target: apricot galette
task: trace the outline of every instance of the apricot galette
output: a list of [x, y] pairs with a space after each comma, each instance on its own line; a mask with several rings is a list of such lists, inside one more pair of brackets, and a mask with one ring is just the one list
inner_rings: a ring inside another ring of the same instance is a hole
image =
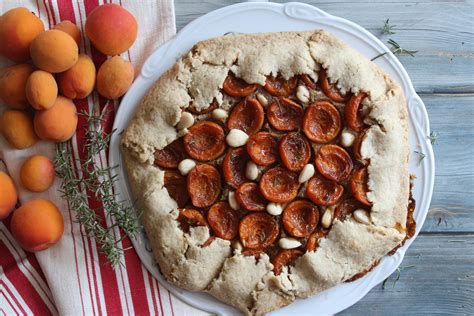
[[161, 272], [170, 282], [190, 291], [204, 291], [248, 314], [262, 314], [289, 304], [298, 297], [308, 297], [340, 283], [361, 277], [414, 233], [413, 202], [409, 203], [410, 188], [408, 168], [408, 120], [406, 104], [401, 88], [369, 60], [324, 31], [297, 32], [226, 36], [198, 43], [156, 82], [142, 102], [122, 137], [123, 156], [131, 187], [143, 213], [141, 218]]

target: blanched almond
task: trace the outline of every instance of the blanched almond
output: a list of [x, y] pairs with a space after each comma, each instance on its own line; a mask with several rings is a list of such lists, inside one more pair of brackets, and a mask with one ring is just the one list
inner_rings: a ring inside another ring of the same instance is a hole
[[229, 191], [228, 196], [228, 200], [229, 204], [232, 209], [236, 210], [240, 209], [240, 206], [237, 201], [235, 197], [235, 192], [233, 191]]
[[313, 165], [314, 164], [306, 164], [300, 173], [299, 177], [298, 179], [299, 183], [303, 183], [309, 180], [315, 173], [315, 169]]
[[228, 112], [222, 109], [215, 109], [214, 111], [213, 109], [212, 116], [213, 118], [219, 120], [226, 120], [228, 116]]
[[246, 133], [241, 130], [237, 129], [231, 129], [226, 138], [226, 141], [229, 146], [234, 147], [239, 147], [245, 145], [249, 138], [249, 137]]
[[321, 226], [322, 224], [323, 228], [328, 228], [332, 225], [334, 208], [333, 206], [329, 206], [331, 207], [327, 207], [323, 214], [321, 221]]
[[283, 211], [283, 205], [281, 204], [270, 202], [272, 203], [267, 204], [266, 209], [269, 214], [275, 216], [281, 215], [281, 214]]
[[371, 224], [370, 215], [366, 210], [360, 209], [358, 209], [353, 212], [353, 216], [356, 221], [362, 224], [370, 225]]
[[183, 159], [178, 165], [178, 169], [183, 176], [187, 175], [196, 165], [196, 163], [194, 160], [190, 159]]
[[309, 91], [305, 85], [302, 85], [298, 86], [296, 94], [297, 99], [303, 103], [308, 103], [309, 101], [310, 95]]
[[178, 129], [180, 130], [191, 127], [194, 123], [194, 118], [192, 114], [188, 112], [183, 112], [182, 111], [180, 120], [177, 126]]
[[355, 140], [355, 135], [346, 129], [344, 129], [341, 134], [341, 143], [344, 147], [348, 147], [352, 146]]
[[266, 97], [261, 93], [257, 93], [256, 95], [257, 99], [260, 103], [262, 106], [266, 107], [268, 105], [268, 101]]
[[293, 249], [298, 247], [301, 246], [301, 241], [300, 243], [297, 239], [288, 237], [283, 237], [285, 238], [281, 238], [278, 243], [281, 248], [286, 249]]
[[259, 171], [257, 166], [253, 161], [249, 161], [246, 165], [246, 170], [245, 174], [248, 179], [251, 180], [255, 180], [259, 177], [258, 176]]

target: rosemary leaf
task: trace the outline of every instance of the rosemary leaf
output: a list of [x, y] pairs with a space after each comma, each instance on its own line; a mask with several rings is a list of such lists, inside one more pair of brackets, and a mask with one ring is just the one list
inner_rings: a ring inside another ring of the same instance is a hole
[[389, 19], [387, 18], [384, 22], [384, 24], [381, 30], [381, 34], [395, 34], [395, 31], [394, 33], [393, 28], [397, 25], [390, 25], [389, 23]]
[[432, 131], [428, 137], [429, 138], [432, 145], [436, 145], [438, 141], [439, 135], [437, 131]]

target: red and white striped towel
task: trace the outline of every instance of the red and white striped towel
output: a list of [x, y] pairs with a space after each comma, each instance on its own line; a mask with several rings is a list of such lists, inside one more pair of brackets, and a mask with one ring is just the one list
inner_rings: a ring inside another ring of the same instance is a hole
[[[8, 172], [14, 179], [19, 191], [20, 203], [34, 198], [43, 197], [52, 200], [62, 211], [65, 222], [65, 229], [63, 237], [57, 245], [45, 251], [33, 255], [22, 250], [9, 232], [9, 218], [0, 223], [0, 315], [23, 315], [28, 314], [43, 315], [52, 314], [75, 315], [131, 314], [178, 315], [202, 315], [206, 314], [187, 305], [177, 299], [154, 279], [141, 263], [128, 237], [121, 242], [126, 251], [122, 267], [115, 270], [109, 267], [93, 239], [87, 237], [81, 226], [74, 222], [74, 215], [58, 192], [59, 179], [51, 189], [43, 193], [31, 193], [22, 188], [18, 178], [18, 171], [24, 160], [32, 154], [42, 154], [53, 158], [56, 145], [42, 141], [31, 148], [23, 150], [12, 149], [0, 136], [0, 157], [3, 162], [0, 167]], [[121, 5], [136, 15], [139, 26], [138, 38], [132, 48], [121, 56], [132, 61], [138, 71], [148, 55], [175, 33], [174, 9], [172, 0], [0, 0], [0, 14], [14, 7], [25, 6], [44, 21], [45, 27], [49, 28], [63, 20], [69, 20], [77, 24], [83, 31], [86, 16], [97, 6], [106, 2], [113, 2]], [[83, 149], [84, 137], [83, 125], [85, 118], [80, 116], [77, 132], [68, 145], [77, 159], [85, 156]], [[88, 39], [83, 35], [80, 50], [92, 56], [97, 68], [107, 58], [92, 47]], [[78, 111], [86, 110], [92, 107], [93, 102], [99, 102], [101, 110], [105, 107], [106, 101], [95, 94], [86, 100], [75, 101]], [[111, 131], [116, 107], [107, 119], [106, 130]], [[107, 165], [107, 159], [104, 154], [99, 160], [103, 165]], [[0, 66], [8, 65], [8, 61], [0, 59]], [[101, 207], [100, 203], [91, 201], [93, 207]], [[0, 111], [6, 109], [0, 105]], [[99, 216], [105, 219], [103, 212]]]

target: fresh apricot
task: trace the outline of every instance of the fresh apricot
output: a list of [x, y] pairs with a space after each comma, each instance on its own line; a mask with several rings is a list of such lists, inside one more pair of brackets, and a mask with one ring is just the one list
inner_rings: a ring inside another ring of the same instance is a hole
[[94, 87], [96, 78], [96, 69], [92, 59], [88, 55], [80, 54], [76, 63], [69, 69], [58, 75], [58, 81], [60, 90], [63, 95], [71, 99], [82, 99], [87, 97], [92, 91]]
[[75, 41], [78, 47], [80, 46], [81, 42], [81, 34], [80, 30], [77, 25], [68, 20], [64, 20], [53, 27], [53, 29], [62, 31], [70, 35]]
[[96, 8], [88, 15], [85, 26], [85, 30], [86, 34], [97, 49], [104, 54], [112, 56], [120, 54], [130, 48], [136, 39], [138, 26], [135, 17], [128, 11], [122, 7], [116, 4], [105, 4]]
[[26, 84], [28, 79], [30, 75], [34, 70], [32, 66], [28, 64], [19, 64], [8, 67], [6, 67], [0, 70], [0, 99], [10, 107], [10, 108], [14, 109], [23, 110], [28, 109], [29, 106], [25, 91]]
[[16, 189], [12, 179], [4, 172], [0, 171], [0, 220], [5, 219], [9, 215], [11, 210], [13, 209], [17, 201], [18, 197]]
[[22, 248], [28, 251], [34, 252], [44, 250], [52, 246], [60, 240], [64, 230], [64, 224], [63, 217], [57, 206], [50, 201], [45, 199], [35, 199], [24, 204], [19, 208], [13, 212], [11, 223], [11, 230], [13, 235]]
[[20, 179], [23, 186], [30, 191], [35, 192], [42, 192], [50, 188], [54, 181], [55, 177], [55, 172], [54, 165], [48, 157], [40, 155], [33, 155], [26, 160], [23, 164], [20, 170]]
[[42, 21], [26, 8], [22, 7], [18, 7], [10, 10], [3, 14], [0, 18], [0, 54], [16, 62], [26, 62], [30, 57], [30, 44], [40, 33], [44, 32], [44, 26]]
[[34, 118], [34, 128], [37, 134], [41, 139], [59, 142], [65, 141], [71, 138], [74, 134], [76, 130], [78, 119], [76, 109], [74, 103], [69, 99], [59, 95], [53, 106], [47, 110], [41, 111], [37, 111]]
[[34, 64], [41, 69], [53, 73], [57, 73], [65, 71], [73, 66], [78, 61], [78, 46], [72, 37], [68, 34], [59, 30], [49, 30], [37, 36], [30, 45], [30, 53]]
[[26, 84], [26, 96], [28, 100], [32, 107], [38, 110], [44, 110], [50, 108], [54, 103], [57, 97], [58, 93], [58, 87], [54, 77], [51, 73], [40, 70], [36, 70], [29, 77]]
[[97, 84], [96, 86], [99, 93], [107, 99], [116, 99], [125, 94], [133, 82], [134, 76], [134, 69], [132, 64], [118, 56], [114, 56], [103, 63], [100, 67], [97, 74]]
[[24, 149], [30, 147], [35, 144], [38, 140], [38, 136], [36, 135], [34, 130], [33, 119], [27, 112], [14, 110], [10, 110], [3, 113], [0, 120], [0, 125], [2, 133], [4, 137], [8, 142], [12, 146], [17, 149]]

